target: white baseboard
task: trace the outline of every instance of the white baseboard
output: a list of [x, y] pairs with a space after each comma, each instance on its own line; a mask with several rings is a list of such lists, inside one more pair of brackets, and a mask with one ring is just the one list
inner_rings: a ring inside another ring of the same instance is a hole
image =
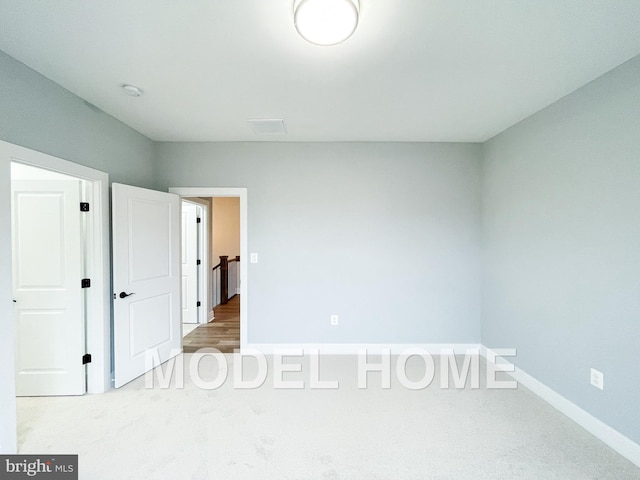
[[208, 315], [207, 323], [208, 321], [208, 323], [213, 321], [215, 319], [214, 312], [215, 311], [211, 310]]
[[[640, 467], [640, 445], [628, 438], [579, 407], [518, 367], [514, 365], [514, 371], [508, 374], [513, 377], [516, 381], [524, 386], [600, 440], [636, 465]], [[481, 345], [481, 355], [487, 359], [492, 350]], [[497, 363], [512, 364], [501, 357]]]
[[384, 350], [389, 349], [391, 354], [395, 355], [411, 349], [419, 349], [433, 355], [437, 355], [444, 351], [448, 351], [453, 350], [455, 354], [464, 354], [469, 350], [479, 351], [481, 347], [479, 344], [345, 344], [303, 344], [299, 343], [283, 344], [252, 344], [250, 343], [242, 348], [257, 350], [265, 354], [272, 354], [277, 351], [295, 349], [301, 349], [306, 353], [316, 350], [321, 354], [330, 355], [351, 355], [358, 354], [361, 350], [366, 350], [368, 354], [379, 354]]

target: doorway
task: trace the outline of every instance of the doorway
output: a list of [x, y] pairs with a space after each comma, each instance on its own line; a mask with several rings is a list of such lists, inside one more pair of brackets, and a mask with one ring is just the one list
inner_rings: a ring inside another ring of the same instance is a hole
[[91, 204], [86, 201], [87, 182], [78, 178], [12, 161], [11, 168], [13, 296], [16, 338], [15, 375], [17, 396], [79, 395], [86, 393], [86, 381], [84, 357], [86, 353], [86, 292], [90, 282], [86, 263], [87, 251], [86, 221], [90, 209], [81, 206]]
[[[238, 248], [237, 252], [225, 247], [221, 250], [216, 248], [216, 242], [215, 233], [208, 228], [210, 244], [209, 249], [210, 253], [207, 271], [208, 289], [205, 297], [207, 302], [207, 323], [198, 327], [190, 336], [198, 335], [222, 337], [212, 329], [218, 328], [222, 334], [232, 335], [234, 330], [239, 339], [235, 348], [246, 349], [247, 341], [248, 270], [247, 265], [248, 254], [247, 237], [247, 188], [227, 188], [207, 187], [179, 188], [169, 188], [170, 193], [178, 194], [184, 199], [191, 201], [197, 198], [210, 205], [209, 222], [213, 226], [212, 216], [215, 215], [213, 205], [216, 199], [235, 199], [237, 204], [236, 215], [236, 222], [238, 230]], [[222, 263], [226, 263], [226, 270], [224, 276], [226, 280], [227, 293], [227, 300], [223, 305], [220, 301], [221, 297], [220, 282]], [[183, 348], [189, 352], [189, 342], [185, 342]], [[228, 337], [224, 344], [218, 346], [230, 345]], [[218, 240], [218, 246], [224, 243]], [[219, 257], [226, 257], [225, 262]], [[230, 312], [235, 307], [236, 313]], [[235, 315], [236, 319], [231, 318]]]
[[[84, 315], [83, 325], [85, 330], [80, 334], [83, 351], [91, 355], [91, 361], [83, 366], [86, 389], [87, 393], [103, 393], [109, 389], [111, 380], [110, 369], [110, 309], [109, 224], [108, 209], [105, 208], [105, 202], [108, 198], [109, 179], [106, 173], [0, 140], [0, 163], [11, 179], [12, 165], [17, 165], [19, 169], [28, 167], [34, 169], [36, 180], [46, 182], [54, 178], [70, 179], [83, 187], [80, 194], [84, 202], [89, 204], [89, 210], [82, 220], [81, 226], [86, 248], [82, 259], [83, 265], [83, 279], [90, 279], [90, 288], [83, 289], [84, 301], [82, 308]], [[5, 273], [13, 291], [12, 268]], [[18, 356], [20, 345], [14, 340], [12, 347]], [[9, 223], [6, 232], [13, 236], [13, 229]], [[9, 219], [11, 215], [11, 201], [7, 205]], [[77, 361], [81, 364], [88, 359], [81, 356]], [[10, 323], [14, 323], [12, 314]]]

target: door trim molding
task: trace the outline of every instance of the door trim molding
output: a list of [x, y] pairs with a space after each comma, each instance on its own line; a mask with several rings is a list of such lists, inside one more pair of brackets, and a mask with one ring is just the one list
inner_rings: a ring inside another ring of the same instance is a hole
[[247, 235], [248, 227], [248, 219], [247, 188], [242, 187], [171, 187], [167, 190], [182, 197], [240, 197], [240, 253], [241, 257], [240, 268], [241, 283], [240, 312], [240, 346], [241, 350], [247, 349], [248, 319], [248, 258], [249, 260]]
[[111, 388], [111, 357], [110, 324], [111, 312], [109, 216], [109, 177], [107, 173], [40, 152], [6, 142], [0, 141], [3, 160], [25, 164], [79, 178], [88, 182], [92, 187], [87, 189], [92, 210], [95, 214], [90, 217], [88, 228], [87, 264], [92, 280], [92, 287], [87, 290], [86, 344], [88, 353], [92, 354], [92, 362], [87, 365], [87, 393], [103, 393]]

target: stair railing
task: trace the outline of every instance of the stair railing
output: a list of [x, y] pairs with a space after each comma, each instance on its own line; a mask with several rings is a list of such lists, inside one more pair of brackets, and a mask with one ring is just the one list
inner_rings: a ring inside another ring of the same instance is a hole
[[229, 261], [229, 256], [219, 256], [220, 261], [212, 270], [212, 298], [213, 306], [228, 304], [229, 299], [236, 295], [237, 289], [240, 257], [239, 255]]

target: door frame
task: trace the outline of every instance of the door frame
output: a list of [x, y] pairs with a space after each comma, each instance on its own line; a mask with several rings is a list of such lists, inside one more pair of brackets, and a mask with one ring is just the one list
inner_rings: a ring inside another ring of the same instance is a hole
[[241, 352], [247, 349], [248, 329], [248, 260], [249, 260], [247, 235], [248, 229], [248, 219], [247, 188], [243, 187], [171, 187], [167, 190], [182, 197], [239, 197], [240, 201], [240, 253], [241, 257], [240, 268], [241, 295], [240, 300], [240, 348]]
[[[87, 182], [87, 199], [94, 214], [87, 219], [87, 271], [91, 272], [91, 286], [86, 292], [86, 323], [85, 338], [87, 351], [92, 357], [91, 363], [87, 364], [87, 394], [103, 393], [111, 388], [111, 307], [110, 264], [109, 211], [108, 201], [109, 197], [109, 177], [107, 173], [40, 152], [6, 142], [0, 140], [0, 159], [3, 169], [7, 169], [10, 175], [11, 162], [20, 163], [82, 179]], [[11, 202], [6, 207], [11, 215]], [[13, 344], [15, 351], [15, 336]], [[8, 274], [12, 275], [10, 268]], [[10, 282], [12, 286], [12, 276]]]

